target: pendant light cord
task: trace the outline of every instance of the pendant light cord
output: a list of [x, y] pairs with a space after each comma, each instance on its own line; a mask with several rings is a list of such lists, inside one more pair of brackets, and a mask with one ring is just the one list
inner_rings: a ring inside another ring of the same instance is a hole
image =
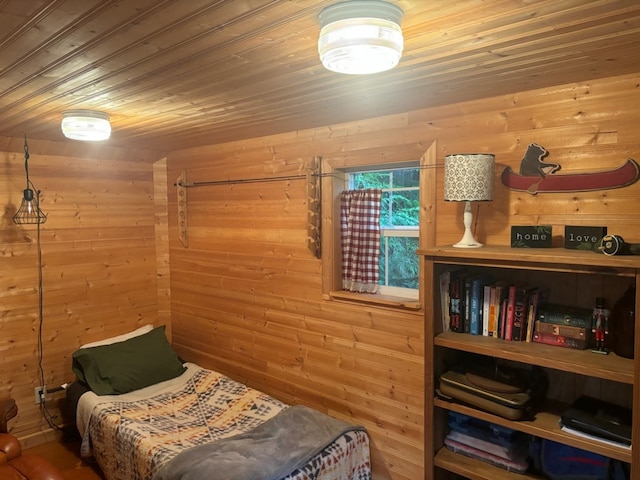
[[[38, 284], [38, 318], [39, 322], [38, 333], [38, 365], [40, 382], [40, 386], [45, 386], [45, 378], [43, 364], [43, 357], [44, 353], [43, 342], [43, 323], [44, 319], [43, 300], [43, 269], [42, 260], [41, 237], [41, 224], [37, 223], [37, 230], [36, 244], [37, 252]], [[51, 414], [47, 408], [44, 397], [40, 403], [42, 413], [50, 428], [59, 431], [63, 429], [53, 421], [57, 417]], [[36, 199], [40, 196], [36, 191]], [[46, 389], [44, 393], [46, 394]]]
[[25, 163], [26, 185], [26, 189], [31, 188], [31, 183], [29, 178], [28, 165], [28, 160], [30, 157], [26, 134], [25, 133], [24, 142], [24, 157]]
[[[38, 278], [38, 329], [37, 348], [39, 376], [40, 380], [39, 385], [45, 389], [45, 378], [43, 364], [44, 349], [43, 344], [43, 325], [44, 321], [43, 292], [43, 270], [41, 240], [41, 222], [37, 222], [36, 246]], [[37, 209], [39, 212], [39, 199], [40, 193], [32, 184], [29, 178], [28, 165], [28, 160], [30, 157], [26, 134], [25, 136], [24, 149], [26, 184], [26, 189], [34, 189], [34, 198]], [[54, 423], [55, 416], [50, 413], [47, 408], [45, 399], [43, 398], [40, 404], [42, 414], [50, 427], [55, 430], [61, 430], [60, 426]], [[46, 396], [46, 388], [44, 393]]]

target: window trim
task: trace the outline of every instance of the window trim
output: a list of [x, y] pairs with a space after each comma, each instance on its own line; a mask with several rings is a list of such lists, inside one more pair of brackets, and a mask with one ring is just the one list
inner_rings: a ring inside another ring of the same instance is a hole
[[377, 294], [346, 292], [341, 289], [341, 253], [339, 228], [340, 210], [340, 193], [347, 188], [346, 175], [349, 171], [377, 170], [383, 168], [401, 168], [405, 166], [415, 166], [415, 161], [408, 162], [407, 158], [419, 158], [418, 162], [420, 169], [420, 207], [419, 248], [423, 249], [435, 245], [436, 165], [436, 144], [434, 140], [425, 151], [415, 152], [416, 145], [407, 145], [395, 148], [393, 154], [376, 156], [385, 159], [377, 164], [370, 163], [374, 155], [362, 153], [360, 157], [349, 159], [349, 166], [345, 165], [345, 156], [322, 157], [322, 291], [324, 300], [336, 300], [367, 305], [414, 311], [422, 311], [424, 295], [423, 274], [423, 264], [420, 263], [420, 283], [418, 299]]

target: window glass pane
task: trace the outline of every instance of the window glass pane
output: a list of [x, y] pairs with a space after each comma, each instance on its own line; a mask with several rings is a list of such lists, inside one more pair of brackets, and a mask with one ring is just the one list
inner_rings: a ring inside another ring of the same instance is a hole
[[381, 243], [380, 270], [380, 277], [379, 284], [397, 287], [416, 289], [419, 287], [419, 264], [416, 252], [418, 248], [418, 237], [384, 237]]
[[378, 188], [389, 188], [390, 182], [390, 177], [391, 173], [388, 171], [374, 171], [372, 172], [358, 172], [350, 174], [350, 188], [355, 189]]
[[401, 169], [393, 171], [393, 183], [392, 188], [419, 187], [419, 168], [409, 168], [407, 169]]
[[419, 190], [406, 190], [404, 191], [393, 191], [391, 207], [391, 224], [383, 224], [381, 221], [381, 225], [402, 226], [418, 226], [419, 222]]
[[382, 193], [380, 215], [380, 225], [383, 227], [388, 227], [393, 225], [393, 222], [391, 205], [392, 191], [383, 191]]

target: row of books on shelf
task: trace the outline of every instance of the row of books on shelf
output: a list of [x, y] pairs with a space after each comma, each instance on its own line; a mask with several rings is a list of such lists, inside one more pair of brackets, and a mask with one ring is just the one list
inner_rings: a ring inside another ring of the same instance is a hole
[[548, 289], [521, 283], [512, 283], [500, 280], [496, 281], [481, 273], [474, 273], [463, 269], [444, 272], [440, 276], [441, 310], [444, 331], [490, 336], [506, 340], [544, 343], [577, 349], [585, 349], [592, 346], [592, 310], [548, 303]]

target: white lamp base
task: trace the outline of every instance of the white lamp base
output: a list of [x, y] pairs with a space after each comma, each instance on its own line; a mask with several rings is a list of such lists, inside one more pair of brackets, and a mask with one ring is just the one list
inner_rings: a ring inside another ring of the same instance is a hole
[[478, 248], [484, 245], [476, 241], [471, 231], [472, 217], [471, 202], [467, 200], [465, 207], [463, 217], [463, 221], [465, 229], [462, 239], [458, 242], [452, 245], [453, 247], [462, 248]]

